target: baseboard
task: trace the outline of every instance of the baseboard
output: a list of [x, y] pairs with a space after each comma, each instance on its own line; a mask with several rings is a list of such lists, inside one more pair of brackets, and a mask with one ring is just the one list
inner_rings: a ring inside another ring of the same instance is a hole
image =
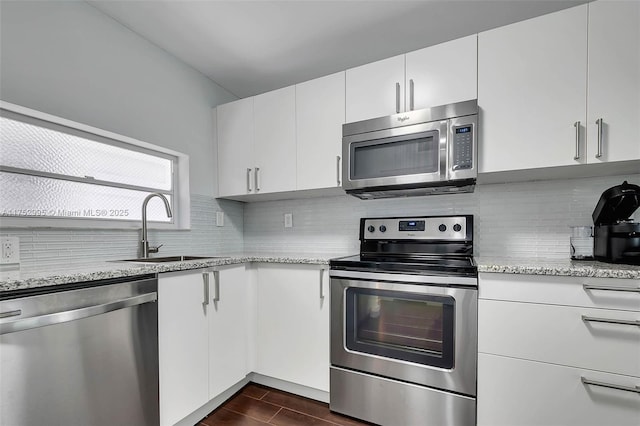
[[256, 373], [251, 373], [246, 377], [252, 382], [267, 386], [287, 392], [326, 403], [329, 403], [329, 392], [282, 380]]

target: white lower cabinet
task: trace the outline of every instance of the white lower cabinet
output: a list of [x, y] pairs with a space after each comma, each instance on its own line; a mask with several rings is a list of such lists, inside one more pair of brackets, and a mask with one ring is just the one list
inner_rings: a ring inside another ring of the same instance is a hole
[[478, 425], [617, 425], [640, 425], [640, 327], [640, 309], [637, 280], [609, 279], [497, 274], [480, 274], [478, 312]]
[[478, 358], [478, 426], [542, 426], [549, 425], [637, 426], [640, 422], [640, 394], [631, 392], [583, 383], [582, 378], [599, 382], [632, 388], [640, 384], [640, 379], [632, 377], [545, 363], [481, 353]]
[[208, 385], [209, 379], [208, 370], [209, 366], [208, 353], [208, 319], [206, 314], [203, 270], [160, 274], [158, 282], [158, 328], [159, 350], [160, 424], [164, 426], [174, 424], [206, 403], [209, 399]]
[[209, 328], [209, 399], [213, 399], [246, 377], [249, 372], [248, 368], [249, 312], [250, 307], [247, 301], [249, 297], [249, 284], [244, 264], [220, 270], [212, 273], [211, 289], [210, 293], [211, 301], [207, 311]]
[[275, 265], [265, 264], [258, 267], [257, 304], [257, 372], [263, 375], [324, 391], [329, 391], [329, 282], [327, 270], [321, 270], [319, 265]]
[[249, 287], [244, 264], [215, 271], [202, 270], [160, 274], [158, 285], [159, 374], [160, 396], [160, 425], [172, 425], [178, 422], [244, 378], [247, 373], [248, 306], [246, 302]]

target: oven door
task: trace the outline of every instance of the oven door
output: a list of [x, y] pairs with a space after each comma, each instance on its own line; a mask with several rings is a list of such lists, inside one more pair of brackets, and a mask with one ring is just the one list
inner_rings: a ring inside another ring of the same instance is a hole
[[476, 394], [477, 322], [477, 288], [454, 287], [450, 285], [477, 285], [476, 278], [430, 277], [410, 275], [345, 271], [331, 271], [331, 361], [332, 365], [472, 396]]
[[444, 181], [447, 177], [447, 120], [414, 125], [347, 136], [343, 137], [343, 158], [347, 160], [343, 164], [343, 186], [344, 190], [403, 185], [415, 185], [424, 183]]

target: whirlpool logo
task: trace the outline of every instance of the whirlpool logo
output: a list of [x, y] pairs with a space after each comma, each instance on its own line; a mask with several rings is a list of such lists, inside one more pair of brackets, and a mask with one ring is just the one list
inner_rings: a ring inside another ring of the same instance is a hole
[[410, 117], [408, 116], [400, 116], [402, 117], [397, 117], [397, 120], [401, 122], [403, 122], [410, 119]]

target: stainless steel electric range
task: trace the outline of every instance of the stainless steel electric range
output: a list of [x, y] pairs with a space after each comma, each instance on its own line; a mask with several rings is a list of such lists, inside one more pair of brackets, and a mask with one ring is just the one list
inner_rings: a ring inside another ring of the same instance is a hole
[[331, 343], [330, 410], [381, 425], [476, 425], [477, 307], [477, 268], [473, 258], [473, 215], [450, 216], [363, 218], [360, 224], [360, 255], [330, 260], [331, 291]]

